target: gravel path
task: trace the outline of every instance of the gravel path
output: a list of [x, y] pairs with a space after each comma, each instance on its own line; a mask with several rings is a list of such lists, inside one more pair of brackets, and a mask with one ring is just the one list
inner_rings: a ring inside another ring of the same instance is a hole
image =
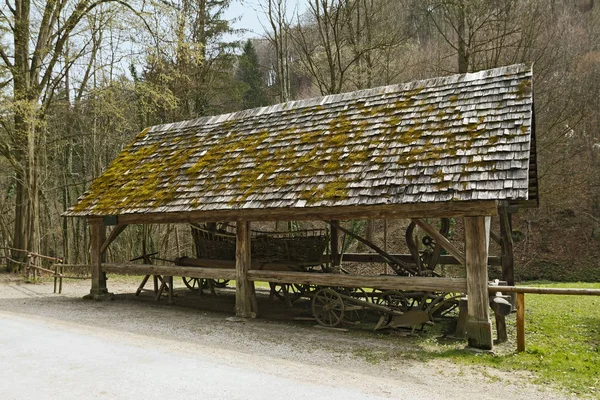
[[[204, 311], [197, 308], [156, 303], [129, 295], [119, 295], [112, 301], [97, 302], [80, 300], [89, 290], [89, 282], [67, 282], [62, 295], [53, 295], [51, 284], [24, 284], [10, 275], [2, 274], [0, 280], [0, 363], [3, 367], [0, 399], [130, 399], [134, 397], [149, 399], [167, 398], [182, 399], [200, 396], [215, 399], [260, 399], [264, 398], [311, 399], [317, 395], [329, 399], [454, 399], [458, 398], [497, 399], [561, 399], [563, 394], [528, 384], [523, 373], [520, 377], [490, 369], [464, 367], [440, 360], [425, 362], [395, 356], [405, 345], [401, 340], [383, 340], [379, 337], [326, 331], [308, 326], [262, 319], [239, 322], [226, 321], [232, 314]], [[111, 282], [110, 291], [129, 294], [135, 290], [134, 282]], [[374, 356], [387, 361], [366, 362]]]

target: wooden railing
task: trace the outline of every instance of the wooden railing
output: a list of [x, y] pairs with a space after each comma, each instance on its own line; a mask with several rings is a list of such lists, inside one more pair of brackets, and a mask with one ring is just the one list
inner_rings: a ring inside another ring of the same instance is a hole
[[[63, 279], [90, 279], [90, 275], [86, 277], [67, 275], [64, 274], [65, 267], [74, 267], [74, 265], [65, 265], [63, 258], [59, 257], [48, 256], [25, 250], [8, 247], [1, 249], [5, 252], [0, 258], [20, 266], [22, 269], [26, 279], [31, 280], [40, 271], [49, 273], [54, 279], [54, 293], [62, 293], [62, 285]], [[25, 253], [25, 261], [19, 261], [12, 258], [8, 255], [8, 251], [13, 252]], [[39, 265], [38, 264], [38, 260], [45, 260], [50, 262], [51, 264], [50, 268], [45, 268]], [[78, 267], [87, 267], [87, 269], [92, 268], [88, 265], [82, 265]]]
[[517, 352], [525, 352], [525, 294], [567, 295], [592, 296], [600, 296], [600, 289], [563, 288], [545, 288], [537, 287], [515, 286], [489, 286], [489, 292], [516, 293], [517, 298], [516, 305], [516, 317], [517, 339]]

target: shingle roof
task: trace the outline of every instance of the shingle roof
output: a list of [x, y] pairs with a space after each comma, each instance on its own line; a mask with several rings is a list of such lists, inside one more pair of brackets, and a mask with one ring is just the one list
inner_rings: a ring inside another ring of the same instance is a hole
[[325, 207], [483, 200], [526, 200], [528, 196], [528, 179], [533, 116], [532, 71], [523, 64], [476, 72], [280, 104], [269, 107], [151, 127], [140, 133], [66, 214], [72, 216], [120, 215], [124, 214], [249, 209]]

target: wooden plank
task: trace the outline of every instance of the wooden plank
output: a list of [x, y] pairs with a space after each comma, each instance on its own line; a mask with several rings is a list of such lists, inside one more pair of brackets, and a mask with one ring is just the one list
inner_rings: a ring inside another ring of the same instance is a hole
[[248, 278], [248, 273], [251, 263], [250, 223], [246, 221], [236, 221], [236, 261], [235, 265], [236, 281], [236, 301], [235, 308], [237, 317], [248, 318], [252, 317], [252, 287]]
[[[153, 213], [122, 214], [118, 216], [121, 224], [173, 223], [189, 223], [223, 221], [252, 220], [259, 221], [320, 220], [379, 219], [394, 219], [458, 217], [483, 215], [488, 216], [497, 215], [497, 200], [483, 201], [440, 202], [425, 203], [354, 206], [285, 208], [223, 210]], [[88, 224], [103, 224], [103, 216], [87, 216]]]
[[486, 231], [490, 227], [485, 217], [465, 217], [464, 222], [466, 255], [465, 255], [467, 278], [468, 312], [467, 327], [467, 336], [469, 345], [473, 347], [491, 350], [493, 346], [492, 327], [489, 310], [489, 299], [487, 266], [488, 244], [489, 239]]
[[224, 269], [193, 267], [183, 267], [164, 265], [134, 264], [102, 264], [102, 271], [109, 273], [132, 275], [154, 275], [177, 276], [195, 278], [218, 279], [227, 279], [231, 280], [236, 279], [236, 274], [234, 269]]
[[465, 256], [462, 251], [457, 248], [435, 229], [430, 225], [424, 221], [417, 218], [413, 220], [417, 225], [435, 239], [437, 243], [450, 253], [461, 265], [465, 265]]
[[[347, 253], [343, 255], [344, 262], [376, 263], [386, 263], [390, 262], [380, 255], [375, 253]], [[438, 260], [438, 264], [445, 265], [461, 265], [459, 261], [454, 257], [450, 255], [441, 255]], [[411, 254], [389, 254], [396, 259], [409, 263], [414, 261]], [[488, 266], [501, 266], [501, 259], [497, 256], [490, 256], [488, 259]], [[326, 262], [330, 260], [329, 256], [325, 255], [322, 260]]]
[[101, 252], [104, 253], [108, 247], [125, 229], [128, 225], [124, 224], [121, 224], [114, 227], [108, 237], [104, 242], [101, 247]]
[[103, 255], [100, 248], [106, 239], [106, 227], [102, 224], [95, 224], [90, 226], [91, 245], [90, 249], [91, 271], [91, 279], [92, 283], [90, 293], [91, 296], [100, 296], [108, 293], [106, 285], [106, 278], [102, 268]]
[[465, 293], [467, 289], [466, 280], [462, 278], [415, 277], [406, 277], [391, 275], [370, 276], [324, 273], [313, 273], [289, 271], [265, 271], [251, 270], [246, 274], [249, 281], [262, 281], [280, 283], [290, 283], [331, 286], [376, 288], [388, 290], [415, 290], [445, 292], [452, 292]]
[[517, 338], [517, 352], [525, 352], [525, 300], [524, 293], [517, 293], [517, 308], [516, 312]]
[[489, 292], [516, 293], [541, 294], [552, 295], [572, 295], [595, 296], [600, 296], [600, 289], [567, 288], [547, 288], [537, 287], [515, 286], [489, 286], [488, 288]]
[[[227, 269], [231, 268], [235, 268], [236, 260], [219, 260], [201, 259], [185, 257], [182, 257], [175, 260], [175, 264], [179, 266], [191, 266], [211, 268], [223, 268]], [[280, 263], [268, 263], [256, 261], [252, 261], [250, 269], [267, 270], [301, 270], [301, 263], [292, 262]]]

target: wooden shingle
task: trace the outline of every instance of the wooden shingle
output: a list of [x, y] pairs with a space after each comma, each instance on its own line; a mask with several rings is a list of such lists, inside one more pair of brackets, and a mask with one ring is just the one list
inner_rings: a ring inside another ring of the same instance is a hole
[[65, 215], [72, 216], [96, 216], [168, 212], [355, 206], [484, 200], [528, 201], [530, 188], [533, 117], [532, 70], [524, 65], [515, 65], [475, 73], [458, 75], [292, 102], [256, 109], [151, 127], [141, 132]]

